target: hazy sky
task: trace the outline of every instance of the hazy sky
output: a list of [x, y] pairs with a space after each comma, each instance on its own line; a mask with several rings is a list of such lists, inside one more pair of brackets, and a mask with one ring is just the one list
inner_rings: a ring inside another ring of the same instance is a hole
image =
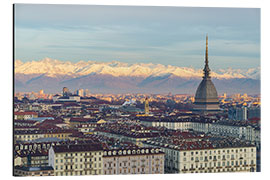
[[145, 63], [159, 63], [167, 65], [171, 65], [202, 68], [204, 62], [205, 44], [205, 37], [208, 32], [209, 38], [209, 60], [211, 69], [226, 68], [230, 67], [235, 68], [250, 68], [260, 66], [260, 9], [234, 8], [198, 8], [176, 7], [151, 7], [129, 6], [109, 6], [63, 5], [41, 5], [17, 4], [15, 7], [15, 58], [24, 61], [40, 60], [46, 57], [62, 60], [67, 60], [75, 62], [82, 60], [86, 61], [90, 60], [106, 62], [114, 60], [130, 63], [142, 62]]

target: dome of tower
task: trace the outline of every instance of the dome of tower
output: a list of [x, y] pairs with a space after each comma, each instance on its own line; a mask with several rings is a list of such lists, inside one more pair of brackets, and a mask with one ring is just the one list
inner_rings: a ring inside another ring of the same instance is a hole
[[211, 80], [212, 79], [203, 79], [197, 89], [195, 97], [195, 101], [196, 103], [201, 102], [218, 102], [218, 96], [217, 91], [214, 85]]
[[194, 110], [205, 111], [217, 111], [221, 108], [219, 108], [219, 103], [217, 91], [212, 81], [211, 80], [210, 73], [210, 69], [208, 63], [208, 36], [206, 36], [206, 45], [205, 62], [205, 66], [203, 70], [204, 72], [203, 80], [201, 82], [196, 91], [195, 98], [194, 106]]

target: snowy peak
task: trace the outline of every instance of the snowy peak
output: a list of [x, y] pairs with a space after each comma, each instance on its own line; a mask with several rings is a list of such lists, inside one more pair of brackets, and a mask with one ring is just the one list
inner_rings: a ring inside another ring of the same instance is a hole
[[[81, 61], [74, 63], [67, 61], [63, 61], [47, 58], [37, 61], [25, 62], [25, 63], [19, 60], [15, 60], [15, 74], [45, 74], [50, 77], [55, 77], [59, 75], [68, 75], [73, 77], [77, 77], [92, 74], [111, 75], [116, 77], [125, 76], [148, 77], [163, 76], [168, 74], [184, 78], [201, 78], [203, 74], [202, 69], [197, 69], [185, 67], [180, 67], [169, 65], [166, 66], [161, 64], [144, 63], [140, 63], [130, 64], [117, 61], [107, 62], [85, 61]], [[239, 69], [220, 69], [215, 72], [211, 71], [211, 76], [215, 78], [221, 79], [242, 78], [260, 79], [260, 67], [245, 70]]]

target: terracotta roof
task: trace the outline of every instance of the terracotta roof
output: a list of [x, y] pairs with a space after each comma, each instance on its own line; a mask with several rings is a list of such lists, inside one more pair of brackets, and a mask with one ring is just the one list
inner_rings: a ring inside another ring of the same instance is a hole
[[38, 115], [38, 113], [36, 112], [14, 112], [14, 115]]
[[70, 122], [97, 122], [98, 120], [91, 118], [72, 118], [71, 117]]
[[53, 146], [53, 149], [55, 153], [73, 152], [82, 152], [95, 151], [99, 151], [103, 150], [102, 146], [103, 145], [94, 143], [92, 144], [85, 144], [73, 145], [75, 144], [71, 145], [61, 145]]
[[34, 124], [38, 122], [34, 120], [14, 120], [14, 124]]

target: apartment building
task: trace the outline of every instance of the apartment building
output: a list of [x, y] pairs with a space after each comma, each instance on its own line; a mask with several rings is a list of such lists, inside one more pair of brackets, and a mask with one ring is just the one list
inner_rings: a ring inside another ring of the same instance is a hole
[[40, 130], [15, 130], [14, 133], [14, 139], [15, 143], [17, 141], [32, 141], [40, 138], [44, 138], [45, 136], [44, 137], [44, 132]]
[[129, 174], [164, 174], [164, 153], [158, 148], [136, 148], [132, 147], [134, 148], [117, 149], [109, 150], [105, 150], [103, 156], [103, 174], [106, 175]]
[[223, 172], [252, 172], [256, 171], [256, 147], [248, 143], [240, 141], [236, 141], [230, 138], [210, 138], [204, 137], [204, 139], [198, 138], [187, 139], [185, 140], [178, 137], [162, 137], [144, 142], [144, 147], [159, 147], [165, 154], [165, 173], [200, 173]]
[[51, 130], [48, 130], [44, 131], [44, 138], [56, 138], [64, 140], [69, 138], [70, 134], [71, 136], [73, 132], [73, 130], [69, 129], [55, 129]]
[[100, 144], [96, 144], [92, 143], [94, 144], [80, 144], [64, 145], [52, 146], [49, 151], [49, 166], [52, 166], [54, 169], [54, 175], [59, 176], [65, 176], [70, 175], [68, 176], [77, 175], [96, 175], [103, 174], [103, 160], [102, 155], [103, 157], [103, 149], [101, 145]]

